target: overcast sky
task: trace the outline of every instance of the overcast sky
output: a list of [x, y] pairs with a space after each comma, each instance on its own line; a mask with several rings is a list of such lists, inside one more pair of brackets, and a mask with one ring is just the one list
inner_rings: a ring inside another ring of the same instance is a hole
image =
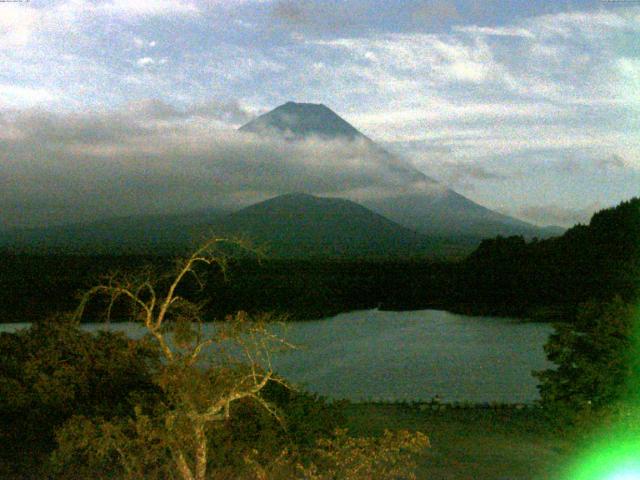
[[[293, 152], [230, 138], [228, 131], [288, 100], [324, 103], [372, 139], [411, 162], [417, 168], [485, 206], [540, 224], [568, 225], [587, 220], [593, 211], [640, 194], [640, 1], [357, 0], [108, 0], [103, 2], [83, 0], [33, 1], [22, 3], [0, 3], [0, 152], [1, 226], [36, 224], [44, 220], [66, 220], [71, 205], [79, 220], [113, 212], [103, 204], [116, 192], [112, 206], [123, 213], [203, 207], [210, 201], [212, 158], [203, 159], [215, 149], [217, 194], [231, 200], [241, 192], [245, 199], [259, 189], [252, 181], [242, 182], [246, 170], [256, 177], [290, 179], [269, 187], [273, 193], [296, 186], [295, 175], [313, 172], [310, 190], [331, 193], [318, 179], [327, 179], [326, 165], [344, 146], [327, 144], [307, 169], [296, 169], [296, 158], [308, 160], [313, 144], [303, 145]], [[259, 151], [271, 158], [286, 154], [290, 161], [276, 170], [246, 165], [247, 152]], [[352, 159], [334, 181], [348, 183], [352, 171], [370, 168]]]

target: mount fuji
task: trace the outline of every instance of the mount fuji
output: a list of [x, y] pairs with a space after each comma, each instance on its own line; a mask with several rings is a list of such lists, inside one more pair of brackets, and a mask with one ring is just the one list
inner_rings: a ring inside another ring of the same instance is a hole
[[323, 104], [288, 102], [260, 116], [241, 127], [240, 131], [268, 137], [279, 136], [289, 141], [297, 141], [315, 137], [321, 140], [350, 142], [368, 147], [371, 162], [376, 162], [380, 174], [378, 178], [369, 178], [369, 188], [361, 188], [356, 191], [331, 192], [329, 196], [339, 196], [355, 201], [388, 218], [406, 227], [427, 235], [442, 237], [457, 237], [478, 238], [500, 235], [522, 235], [526, 237], [545, 237], [560, 234], [562, 229], [554, 227], [540, 227], [491, 210], [476, 203], [426, 175], [401, 158], [388, 152]]
[[[207, 209], [166, 215], [151, 215], [101, 219], [96, 222], [0, 231], [0, 249], [34, 252], [115, 253], [171, 253], [189, 248], [197, 239], [213, 232], [242, 237], [270, 247], [270, 252], [276, 257], [421, 257], [430, 256], [458, 258], [473, 250], [482, 238], [513, 235], [539, 238], [561, 234], [560, 228], [541, 228], [483, 207], [428, 176], [403, 159], [387, 151], [324, 105], [289, 102], [245, 124], [237, 135], [247, 135], [254, 146], [264, 141], [272, 145], [304, 146], [304, 155], [286, 159], [286, 153], [257, 161], [269, 162], [273, 171], [292, 176], [291, 171], [296, 171], [304, 187], [306, 176], [316, 176], [306, 192], [304, 188], [290, 189], [291, 182], [274, 191], [256, 172], [243, 172], [252, 183], [270, 194], [257, 203], [240, 203], [233, 209], [217, 205], [213, 196]], [[282, 152], [296, 152], [295, 148], [282, 148]], [[314, 168], [305, 168], [305, 161]]]

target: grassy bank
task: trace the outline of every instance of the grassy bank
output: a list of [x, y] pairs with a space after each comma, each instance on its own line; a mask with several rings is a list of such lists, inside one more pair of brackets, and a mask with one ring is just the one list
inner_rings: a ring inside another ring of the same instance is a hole
[[554, 473], [569, 458], [571, 442], [549, 427], [540, 410], [507, 408], [500, 409], [476, 408], [433, 410], [398, 404], [351, 404], [346, 407], [347, 423], [351, 433], [358, 435], [379, 435], [386, 429], [403, 429], [420, 430], [429, 436], [432, 448], [419, 460], [418, 479], [441, 480], [505, 480], [554, 479]]

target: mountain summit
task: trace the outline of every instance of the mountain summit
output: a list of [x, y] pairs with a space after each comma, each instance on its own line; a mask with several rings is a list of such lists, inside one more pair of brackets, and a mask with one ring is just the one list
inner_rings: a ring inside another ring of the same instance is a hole
[[241, 127], [240, 131], [263, 134], [271, 132], [277, 132], [289, 137], [301, 138], [313, 135], [329, 138], [344, 138], [349, 139], [366, 138], [363, 134], [329, 108], [322, 104], [288, 102], [260, 116]]
[[238, 131], [254, 133], [264, 137], [279, 136], [289, 140], [301, 140], [311, 137], [318, 137], [325, 140], [340, 140], [354, 143], [369, 150], [369, 167], [376, 162], [386, 174], [400, 179], [406, 183], [420, 182], [435, 185], [435, 181], [429, 178], [407, 162], [391, 154], [358, 130], [328, 107], [322, 104], [288, 102], [260, 116], [241, 127]]

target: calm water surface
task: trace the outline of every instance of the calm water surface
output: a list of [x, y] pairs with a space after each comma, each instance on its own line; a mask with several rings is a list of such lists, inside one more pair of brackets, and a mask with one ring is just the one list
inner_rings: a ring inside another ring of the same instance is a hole
[[[443, 401], [498, 402], [531, 402], [538, 398], [535, 380], [530, 371], [549, 368], [542, 348], [552, 329], [550, 325], [489, 317], [469, 317], [436, 310], [393, 312], [369, 310], [344, 313], [328, 319], [288, 324], [287, 339], [303, 348], [278, 355], [273, 364], [280, 373], [291, 381], [330, 398], [347, 398], [353, 400], [429, 400], [437, 394]], [[145, 333], [139, 324], [111, 324], [112, 330], [123, 330], [135, 337]], [[20, 328], [21, 324], [0, 324], [0, 331], [10, 331]], [[88, 330], [105, 328], [98, 324], [86, 324]]]

